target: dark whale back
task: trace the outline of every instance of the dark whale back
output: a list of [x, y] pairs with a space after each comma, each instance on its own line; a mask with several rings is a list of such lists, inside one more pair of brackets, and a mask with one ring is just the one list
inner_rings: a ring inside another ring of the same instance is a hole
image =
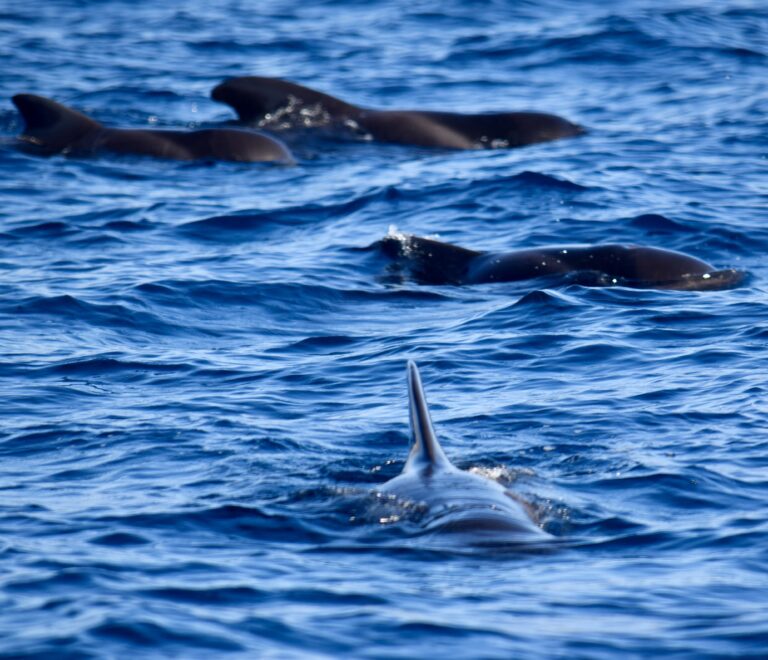
[[83, 114], [47, 98], [29, 94], [18, 94], [12, 99], [27, 125], [18, 139], [25, 148], [39, 154], [71, 153], [88, 154], [99, 151], [150, 156], [179, 160], [224, 160], [244, 162], [277, 162], [287, 164], [294, 162], [291, 152], [279, 141], [265, 134], [235, 129], [210, 129], [193, 131], [118, 129], [107, 128]]
[[99, 141], [98, 148], [119, 153], [128, 153], [180, 160], [194, 160], [203, 159], [248, 162], [270, 161], [289, 164], [294, 162], [290, 153], [282, 143], [266, 135], [248, 131], [232, 129], [206, 129], [188, 132], [169, 130], [146, 130], [106, 129]]
[[288, 81], [256, 76], [228, 79], [212, 90], [212, 99], [231, 105], [243, 122], [292, 127], [323, 125], [345, 126], [358, 133], [362, 129], [376, 140], [408, 145], [462, 149], [516, 147], [578, 135], [584, 132], [583, 128], [555, 115], [531, 112], [514, 112], [474, 114], [412, 110], [377, 110], [358, 107], [331, 96]]
[[439, 113], [429, 112], [424, 114], [432, 117], [438, 122], [461, 132], [476, 144], [481, 144], [485, 146], [516, 147], [528, 144], [549, 141], [579, 135], [585, 132], [584, 128], [556, 115], [533, 112], [518, 112], [488, 113], [467, 115], [456, 113]]
[[40, 153], [58, 153], [77, 143], [90, 134], [103, 129], [101, 124], [79, 112], [50, 99], [32, 94], [17, 94], [11, 98], [26, 123], [25, 131], [17, 138], [23, 142], [25, 147]]
[[481, 113], [471, 114], [412, 110], [408, 111], [364, 111], [358, 119], [359, 123], [370, 131], [374, 138], [383, 141], [421, 146], [471, 149], [484, 147], [497, 148], [517, 147], [579, 135], [585, 132], [583, 128], [555, 115], [532, 112]]
[[675, 251], [652, 247], [616, 244], [533, 248], [503, 253], [480, 252], [422, 237], [407, 235], [390, 235], [378, 242], [382, 250], [388, 256], [402, 263], [416, 280], [425, 284], [476, 284], [496, 282], [513, 282], [549, 276], [561, 276], [565, 282], [594, 286], [622, 285], [628, 287], [685, 290], [714, 290], [732, 288], [744, 281], [746, 273], [731, 269], [719, 270], [698, 258]]

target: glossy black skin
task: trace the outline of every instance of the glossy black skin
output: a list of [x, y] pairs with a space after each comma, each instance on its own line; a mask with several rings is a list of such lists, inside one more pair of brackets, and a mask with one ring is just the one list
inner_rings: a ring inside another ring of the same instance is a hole
[[580, 271], [599, 272], [607, 277], [636, 282], [658, 283], [676, 281], [687, 275], [702, 275], [714, 270], [712, 266], [696, 258], [677, 252], [653, 247], [629, 246], [618, 244], [606, 244], [586, 247], [559, 247], [518, 250], [510, 253], [480, 255], [469, 265], [466, 276], [466, 282], [475, 283], [529, 279], [543, 275], [562, 274]]
[[653, 247], [616, 244], [589, 246], [532, 248], [504, 253], [483, 253], [421, 237], [402, 235], [386, 237], [379, 244], [387, 255], [405, 262], [419, 282], [431, 284], [476, 284], [494, 282], [511, 282], [556, 275], [569, 276], [571, 282], [598, 286], [617, 285], [639, 288], [690, 290], [709, 290], [730, 288], [742, 282], [745, 276], [743, 272], [729, 269], [719, 270], [699, 259], [679, 252]]
[[27, 124], [24, 132], [18, 136], [19, 144], [27, 151], [42, 155], [51, 155], [59, 153], [86, 155], [103, 152], [141, 155], [178, 160], [219, 160], [249, 162], [272, 162], [288, 164], [294, 162], [291, 153], [281, 142], [264, 134], [234, 129], [211, 129], [187, 132], [164, 130], [118, 129], [107, 128], [83, 114], [47, 98], [29, 94], [20, 94], [11, 98]]
[[472, 149], [488, 147], [516, 147], [578, 135], [585, 132], [583, 128], [555, 115], [530, 112], [517, 112], [474, 114], [409, 110], [376, 110], [357, 107], [328, 95], [284, 80], [261, 77], [240, 77], [225, 81], [212, 90], [212, 98], [229, 105], [236, 111], [241, 121], [266, 126], [270, 125], [271, 118], [285, 112], [285, 108], [310, 109], [331, 127], [357, 127], [377, 141], [419, 146], [461, 149]]

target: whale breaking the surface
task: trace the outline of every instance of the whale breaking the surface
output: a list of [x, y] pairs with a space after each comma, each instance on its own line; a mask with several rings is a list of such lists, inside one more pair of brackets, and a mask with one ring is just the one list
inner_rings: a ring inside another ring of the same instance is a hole
[[407, 367], [411, 445], [407, 460], [401, 474], [377, 487], [376, 491], [381, 497], [393, 499], [405, 506], [418, 506], [422, 514], [420, 524], [425, 534], [464, 534], [469, 545], [479, 542], [532, 545], [546, 543], [555, 539], [534, 522], [529, 506], [496, 481], [456, 468], [446, 456], [438, 440], [432, 424], [418, 369], [414, 361], [409, 361]]
[[266, 77], [248, 76], [225, 80], [211, 91], [212, 98], [232, 107], [243, 122], [273, 129], [324, 127], [379, 141], [407, 145], [456, 149], [502, 148], [517, 147], [579, 135], [586, 132], [583, 127], [555, 115], [536, 112], [461, 113], [418, 110], [377, 110], [359, 107], [324, 93], [284, 80]]
[[25, 129], [17, 138], [19, 146], [26, 151], [39, 155], [69, 154], [76, 155], [90, 155], [102, 152], [139, 155], [186, 161], [199, 160], [215, 160], [249, 162], [272, 162], [290, 165], [295, 161], [288, 148], [279, 141], [267, 135], [250, 131], [219, 128], [189, 131], [108, 128], [84, 114], [50, 99], [32, 94], [17, 94], [11, 98], [25, 121]]
[[504, 253], [477, 251], [427, 238], [405, 234], [391, 234], [374, 244], [399, 265], [407, 270], [416, 281], [423, 284], [446, 285], [479, 284], [497, 282], [513, 282], [545, 277], [559, 277], [563, 282], [592, 286], [622, 286], [637, 288], [704, 291], [726, 289], [738, 286], [747, 277], [745, 272], [732, 269], [719, 270], [702, 260], [680, 252], [654, 247], [617, 244], [602, 244], [591, 246], [565, 246], [522, 249]]

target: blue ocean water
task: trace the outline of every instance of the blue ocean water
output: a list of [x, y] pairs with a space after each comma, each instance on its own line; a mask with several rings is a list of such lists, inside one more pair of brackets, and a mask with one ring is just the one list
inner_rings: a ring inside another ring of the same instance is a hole
[[[52, 0], [44, 3], [0, 3], [0, 411], [0, 656], [25, 658], [294, 657], [763, 657], [768, 653], [768, 267], [768, 10], [759, 1], [473, 2], [149, 2]], [[235, 115], [208, 95], [221, 79], [239, 74], [283, 77], [364, 106], [477, 112], [530, 109], [555, 113], [589, 127], [587, 136], [512, 150], [452, 151], [334, 140], [294, 140], [297, 167], [172, 162], [137, 157], [39, 158], [16, 151], [11, 142], [23, 125], [9, 98], [22, 91], [53, 97], [112, 126], [185, 128], [222, 125]], [[517, 283], [470, 286], [426, 286], [389, 277], [386, 262], [365, 249], [394, 227], [483, 251], [568, 243], [631, 242], [685, 251], [718, 266], [749, 270], [750, 280], [735, 290], [699, 293]], [[529, 501], [558, 543], [547, 553], [434, 545], [380, 514], [370, 490], [402, 469], [408, 443], [405, 360], [418, 361], [444, 448], [456, 464], [500, 480]]]

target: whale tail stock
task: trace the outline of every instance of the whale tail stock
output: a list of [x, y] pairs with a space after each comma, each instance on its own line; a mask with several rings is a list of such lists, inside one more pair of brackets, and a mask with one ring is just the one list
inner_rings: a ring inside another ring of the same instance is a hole
[[407, 367], [407, 377], [409, 397], [409, 414], [411, 430], [411, 447], [404, 471], [413, 469], [436, 468], [449, 469], [453, 467], [443, 451], [433, 427], [418, 368], [413, 360], [409, 360]]
[[411, 275], [420, 283], [437, 285], [450, 284], [461, 284], [465, 282], [471, 261], [484, 253], [430, 239], [412, 235], [400, 234], [390, 234], [379, 242], [379, 246], [386, 256], [404, 263]]
[[50, 99], [32, 94], [17, 94], [11, 98], [26, 123], [25, 131], [17, 138], [27, 147], [37, 152], [48, 153], [56, 153], [65, 149], [91, 131], [102, 127], [99, 123], [83, 114]]

